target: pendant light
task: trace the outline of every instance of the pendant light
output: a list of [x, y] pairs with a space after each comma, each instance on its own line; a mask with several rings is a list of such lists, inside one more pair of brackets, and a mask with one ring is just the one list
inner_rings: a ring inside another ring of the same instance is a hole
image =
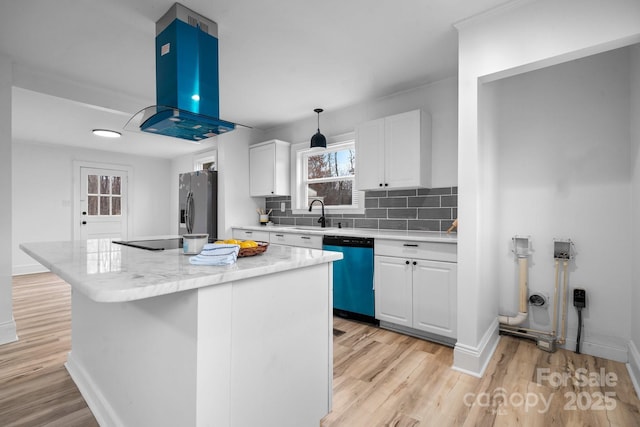
[[312, 136], [311, 141], [310, 148], [313, 149], [325, 149], [327, 145], [325, 136], [320, 133], [319, 124], [319, 116], [322, 111], [323, 113], [323, 109], [319, 108], [314, 109], [314, 110], [318, 115], [318, 128], [317, 133]]

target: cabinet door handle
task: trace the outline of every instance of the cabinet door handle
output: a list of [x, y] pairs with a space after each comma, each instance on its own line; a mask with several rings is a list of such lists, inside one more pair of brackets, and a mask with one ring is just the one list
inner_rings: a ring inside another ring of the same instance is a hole
[[380, 183], [379, 186], [382, 187], [383, 185], [384, 184]]
[[311, 238], [307, 236], [301, 236], [301, 239], [310, 240]]
[[252, 232], [250, 231], [245, 231], [245, 235], [252, 235]]
[[284, 235], [282, 234], [275, 234], [276, 237], [284, 237]]
[[416, 244], [412, 244], [406, 243], [402, 245], [405, 247], [417, 247], [420, 245]]
[[406, 265], [409, 265], [410, 263], [409, 259], [408, 261], [407, 259], [405, 262]]
[[417, 262], [415, 261], [413, 261], [413, 265], [416, 266], [417, 264]]

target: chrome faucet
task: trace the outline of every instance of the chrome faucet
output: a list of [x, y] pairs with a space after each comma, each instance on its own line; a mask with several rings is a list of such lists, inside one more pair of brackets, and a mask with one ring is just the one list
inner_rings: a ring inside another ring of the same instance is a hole
[[323, 201], [319, 199], [314, 199], [309, 205], [309, 212], [313, 211], [312, 210], [312, 207], [315, 202], [319, 202], [320, 203], [322, 208], [321, 215], [317, 222], [321, 224], [321, 228], [325, 228], [326, 226], [326, 222], [324, 208], [325, 207]]

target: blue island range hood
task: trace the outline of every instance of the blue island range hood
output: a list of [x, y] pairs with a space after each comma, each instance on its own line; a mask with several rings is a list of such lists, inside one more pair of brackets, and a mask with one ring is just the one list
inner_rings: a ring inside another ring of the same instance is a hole
[[195, 142], [223, 133], [234, 130], [236, 124], [219, 119], [219, 84], [217, 24], [176, 2], [156, 24], [156, 101], [157, 105], [144, 109], [140, 129], [146, 132], [180, 138]]

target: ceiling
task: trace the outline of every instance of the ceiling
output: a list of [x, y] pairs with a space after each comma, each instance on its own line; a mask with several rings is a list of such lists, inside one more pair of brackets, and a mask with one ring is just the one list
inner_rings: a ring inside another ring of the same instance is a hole
[[[454, 75], [457, 71], [457, 33], [451, 24], [507, 2], [503, 0], [356, 0], [344, 1], [270, 0], [181, 0], [183, 5], [218, 23], [220, 74], [220, 114], [222, 119], [261, 129], [267, 129], [314, 116], [313, 108], [322, 107], [327, 112], [374, 99]], [[12, 129], [14, 140], [56, 143], [171, 158], [176, 155], [202, 150], [203, 146], [176, 139], [128, 131], [118, 140], [101, 141], [89, 133], [92, 128], [103, 127], [121, 129], [135, 112], [155, 103], [155, 23], [175, 2], [169, 0], [22, 0], [1, 3], [0, 8], [0, 52], [12, 57], [17, 69], [47, 77], [37, 84], [24, 84], [13, 91]], [[82, 89], [64, 93], [46, 88], [49, 82], [68, 82], [68, 86]], [[82, 96], [83, 88], [92, 93], [91, 97]], [[113, 102], [120, 97], [127, 102]], [[95, 93], [107, 94], [103, 99]]]

